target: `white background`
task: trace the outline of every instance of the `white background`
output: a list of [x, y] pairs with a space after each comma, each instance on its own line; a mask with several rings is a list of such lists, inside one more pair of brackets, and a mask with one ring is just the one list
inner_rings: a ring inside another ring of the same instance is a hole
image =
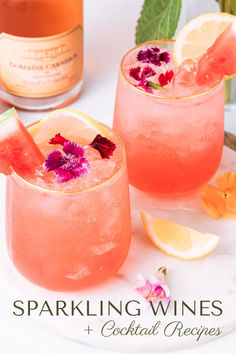
[[[70, 106], [78, 109], [107, 124], [112, 124], [114, 102], [119, 62], [124, 53], [134, 45], [134, 37], [136, 21], [139, 15], [143, 0], [85, 0], [85, 67], [84, 86], [80, 98]], [[4, 305], [4, 299], [0, 298], [0, 354], [7, 354], [75, 354], [80, 353], [84, 354], [107, 353], [107, 352], [93, 349], [68, 341], [41, 328], [22, 318], [21, 322], [16, 322]], [[181, 352], [175, 352], [175, 354], [194, 354], [198, 353], [209, 354], [216, 354], [224, 352], [230, 354], [236, 354], [236, 332], [211, 342], [211, 343]], [[202, 12], [214, 11], [218, 8], [214, 0], [183, 0], [184, 5], [179, 28], [188, 19]], [[21, 117], [25, 124], [44, 116], [44, 113], [20, 112]], [[236, 133], [236, 117], [227, 116], [226, 127]], [[0, 113], [9, 107], [0, 102]], [[4, 193], [3, 186], [1, 186], [0, 193]], [[0, 221], [3, 222], [3, 216]]]

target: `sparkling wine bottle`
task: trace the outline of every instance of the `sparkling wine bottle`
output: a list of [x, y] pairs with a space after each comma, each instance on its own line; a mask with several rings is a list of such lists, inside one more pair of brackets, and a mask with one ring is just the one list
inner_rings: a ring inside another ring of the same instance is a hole
[[83, 68], [83, 0], [0, 0], [0, 98], [5, 101], [15, 106], [26, 109], [36, 110], [53, 108], [67, 104], [77, 97], [81, 89]]

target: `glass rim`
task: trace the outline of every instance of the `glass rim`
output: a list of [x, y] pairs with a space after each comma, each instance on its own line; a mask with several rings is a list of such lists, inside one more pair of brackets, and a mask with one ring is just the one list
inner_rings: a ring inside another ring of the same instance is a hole
[[129, 54], [138, 48], [147, 45], [155, 43], [175, 42], [175, 40], [173, 39], [164, 39], [160, 40], [154, 40], [142, 43], [132, 48], [124, 54], [121, 60], [120, 65], [120, 71], [121, 75], [123, 78], [132, 88], [145, 95], [159, 99], [170, 100], [184, 100], [193, 98], [203, 96], [220, 86], [225, 79], [224, 77], [213, 86], [199, 93], [191, 95], [176, 97], [178, 96], [165, 96], [149, 93], [140, 89], [136, 87], [128, 80], [123, 71], [123, 64], [128, 54]]
[[[125, 147], [123, 142], [119, 135], [110, 127], [104, 124], [97, 121], [97, 123], [101, 124], [102, 125], [107, 129], [113, 132], [116, 137], [119, 141], [122, 147], [122, 151], [123, 157], [122, 163], [119, 169], [109, 178], [104, 182], [89, 188], [78, 190], [55, 190], [39, 186], [36, 185], [28, 181], [25, 178], [21, 177], [12, 167], [12, 172], [15, 177], [30, 187], [40, 191], [54, 194], [58, 194], [71, 195], [84, 193], [99, 189], [105, 186], [117, 178], [123, 170], [125, 166], [126, 162], [126, 158]], [[40, 119], [26, 126], [28, 130], [37, 124], [42, 120]]]

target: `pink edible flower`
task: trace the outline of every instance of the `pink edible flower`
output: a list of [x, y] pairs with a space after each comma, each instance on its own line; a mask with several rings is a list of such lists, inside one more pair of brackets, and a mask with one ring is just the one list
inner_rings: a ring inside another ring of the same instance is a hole
[[147, 66], [145, 68], [144, 66], [142, 73], [142, 77], [140, 78], [144, 77], [147, 78], [155, 75], [156, 74], [155, 69], [154, 71], [151, 67]]
[[139, 65], [138, 67], [132, 68], [130, 69], [129, 73], [130, 77], [134, 78], [136, 81], [140, 81], [141, 79], [140, 74], [141, 68]]
[[166, 268], [161, 266], [155, 274], [148, 274], [148, 276], [144, 277], [145, 283], [143, 286], [136, 288], [136, 291], [141, 295], [148, 301], [152, 301], [153, 302], [161, 300], [170, 300], [170, 292], [168, 287], [164, 280], [164, 278], [166, 274]]
[[142, 72], [140, 66], [133, 68], [130, 69], [129, 74], [129, 75], [137, 81], [141, 81], [142, 79], [150, 77], [156, 75], [156, 72], [151, 67], [147, 66], [142, 69]]
[[89, 146], [97, 150], [100, 154], [102, 158], [105, 158], [110, 159], [110, 156], [112, 156], [115, 149], [116, 149], [116, 145], [108, 139], [98, 134]]
[[171, 69], [171, 71], [166, 71], [164, 75], [163, 73], [159, 75], [158, 79], [160, 86], [164, 87], [165, 86], [170, 82], [171, 82], [172, 79], [174, 75], [174, 73]]
[[147, 63], [152, 64], [156, 66], [161, 66], [162, 62], [168, 63], [170, 60], [170, 55], [168, 52], [164, 52], [160, 53], [160, 49], [157, 47], [154, 47], [150, 48], [145, 49], [147, 50], [142, 50], [138, 52], [137, 57], [137, 61], [139, 61], [143, 63]]
[[151, 67], [147, 66], [142, 69], [142, 72], [140, 66], [139, 66], [135, 68], [131, 68], [129, 72], [129, 75], [137, 81], [139, 81], [137, 87], [142, 87], [145, 91], [149, 93], [153, 93], [152, 89], [153, 88], [149, 87], [149, 81], [146, 79], [157, 74], [156, 73]]
[[55, 150], [50, 153], [47, 157], [45, 163], [45, 167], [47, 172], [54, 171], [58, 183], [63, 183], [68, 181], [74, 178], [81, 177], [87, 174], [89, 170], [89, 164], [87, 160], [84, 156], [85, 152], [84, 148], [79, 146], [73, 142], [67, 140], [63, 145], [62, 149], [64, 153], [63, 155], [59, 150]]
[[110, 158], [113, 154], [114, 150], [116, 149], [116, 145], [108, 139], [98, 134], [95, 138], [92, 143], [84, 147], [82, 147], [71, 141], [65, 138], [58, 132], [49, 142], [49, 144], [62, 145], [62, 149], [63, 153], [61, 151], [57, 150], [52, 151], [47, 157], [45, 163], [45, 168], [47, 172], [54, 171], [58, 183], [63, 183], [68, 181], [74, 178], [81, 177], [85, 176], [89, 170], [89, 165], [88, 161], [85, 156], [85, 149], [89, 146], [99, 151], [102, 158]]

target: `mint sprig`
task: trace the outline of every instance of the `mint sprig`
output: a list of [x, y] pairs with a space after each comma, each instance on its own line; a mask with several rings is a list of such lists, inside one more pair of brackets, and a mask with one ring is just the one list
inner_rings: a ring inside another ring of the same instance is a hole
[[136, 44], [138, 44], [149, 41], [153, 40], [164, 39], [171, 39], [174, 35], [176, 30], [180, 15], [182, 6], [182, 0], [145, 0], [142, 9], [140, 16], [137, 23], [136, 32]]

